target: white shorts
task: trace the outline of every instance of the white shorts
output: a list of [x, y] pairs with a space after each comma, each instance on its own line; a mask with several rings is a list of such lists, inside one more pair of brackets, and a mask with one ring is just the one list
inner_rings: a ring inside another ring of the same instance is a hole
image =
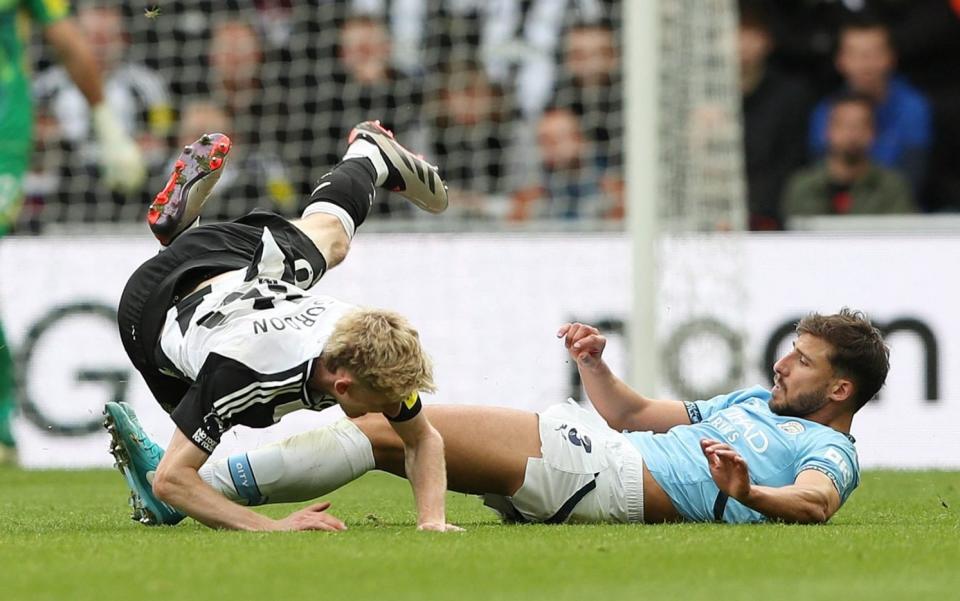
[[638, 450], [620, 433], [609, 427], [600, 416], [581, 407], [571, 399], [539, 413], [539, 424], [542, 458], [528, 458], [523, 486], [511, 497], [485, 495], [484, 502], [507, 520], [551, 523], [643, 522], [643, 462]]

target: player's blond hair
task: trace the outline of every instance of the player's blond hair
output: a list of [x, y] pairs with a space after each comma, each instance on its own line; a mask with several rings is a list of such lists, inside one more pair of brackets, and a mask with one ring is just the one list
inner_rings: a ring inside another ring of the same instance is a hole
[[325, 344], [321, 357], [326, 368], [332, 371], [343, 367], [368, 387], [391, 398], [401, 400], [418, 391], [433, 392], [436, 388], [433, 378], [432, 362], [422, 348], [417, 330], [400, 314], [388, 310], [361, 308], [350, 312], [338, 320], [331, 335]]

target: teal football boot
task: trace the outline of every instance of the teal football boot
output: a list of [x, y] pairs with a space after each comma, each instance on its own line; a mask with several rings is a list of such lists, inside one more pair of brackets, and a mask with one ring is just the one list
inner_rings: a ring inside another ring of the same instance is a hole
[[152, 490], [152, 478], [164, 454], [163, 449], [149, 438], [141, 426], [132, 407], [125, 403], [107, 402], [104, 411], [104, 425], [111, 437], [110, 453], [115, 457], [115, 466], [121, 471], [131, 491], [130, 502], [132, 509], [132, 519], [146, 525], [175, 525], [186, 517], [183, 513], [156, 498]]

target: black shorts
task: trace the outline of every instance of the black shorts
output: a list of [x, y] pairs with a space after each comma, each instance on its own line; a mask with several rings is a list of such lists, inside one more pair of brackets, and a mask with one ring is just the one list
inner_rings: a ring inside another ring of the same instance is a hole
[[[185, 231], [167, 248], [141, 265], [129, 279], [123, 291], [118, 309], [118, 323], [121, 340], [127, 354], [164, 410], [172, 412], [192, 383], [161, 373], [162, 368], [171, 366], [159, 347], [159, 338], [169, 309], [176, 304], [196, 302], [205, 291], [189, 294], [198, 284], [218, 274], [243, 268], [255, 269], [262, 251], [262, 236], [264, 228], [268, 228], [284, 255], [284, 269], [283, 280], [306, 289], [313, 285], [326, 271], [326, 260], [308, 237], [295, 226], [279, 215], [258, 209], [231, 222], [204, 225]], [[303, 260], [308, 262], [311, 272], [304, 273]]]

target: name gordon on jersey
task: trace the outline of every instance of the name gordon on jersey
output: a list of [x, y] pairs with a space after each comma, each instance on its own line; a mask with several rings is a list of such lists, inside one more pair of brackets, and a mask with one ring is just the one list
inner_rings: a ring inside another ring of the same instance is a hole
[[253, 332], [255, 335], [265, 333], [271, 330], [281, 331], [288, 328], [298, 330], [311, 327], [315, 325], [319, 322], [318, 317], [327, 310], [327, 307], [321, 304], [314, 304], [295, 314], [282, 317], [275, 317], [259, 319], [253, 322]]

